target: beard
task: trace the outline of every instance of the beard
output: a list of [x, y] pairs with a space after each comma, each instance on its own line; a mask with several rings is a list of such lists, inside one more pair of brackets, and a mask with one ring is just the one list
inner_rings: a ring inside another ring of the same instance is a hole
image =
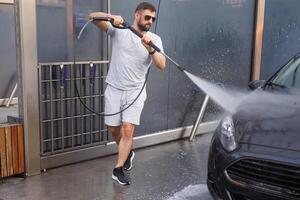
[[151, 26], [150, 24], [144, 24], [146, 25], [142, 24], [139, 23], [137, 24], [140, 30], [145, 31], [146, 31], [146, 32], [150, 30]]

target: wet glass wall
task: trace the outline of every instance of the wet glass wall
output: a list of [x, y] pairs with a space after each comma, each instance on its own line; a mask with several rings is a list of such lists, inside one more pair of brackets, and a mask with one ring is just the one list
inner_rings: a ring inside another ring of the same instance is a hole
[[[89, 25], [82, 34], [80, 38], [77, 37], [87, 21], [87, 14], [94, 11], [99, 10], [107, 11], [107, 1], [91, 0], [37, 0], [37, 25], [39, 74], [41, 125], [43, 138], [41, 152], [43, 155], [72, 150], [75, 148], [84, 148], [106, 142], [107, 138], [107, 131], [103, 124], [103, 119], [97, 116], [84, 107], [90, 108], [98, 112], [103, 112], [103, 106], [104, 78], [106, 75], [108, 64], [99, 62], [104, 60], [108, 60], [108, 42], [106, 34], [99, 31], [95, 26]], [[78, 63], [80, 60], [85, 62]]]
[[[240, 87], [246, 87], [249, 80], [251, 67], [252, 41], [255, 6], [255, 0], [200, 0], [178, 1], [155, 0], [157, 1], [150, 1], [158, 7], [158, 19], [152, 30], [162, 37], [165, 52], [190, 72], [209, 80], [219, 80], [225, 83], [225, 87], [229, 85]], [[168, 62], [166, 71], [161, 72], [152, 67], [147, 87], [148, 97], [142, 114], [141, 125], [137, 130], [137, 135], [142, 134], [185, 126], [193, 124], [197, 116], [204, 98], [205, 94], [198, 88], [181, 72], [175, 67], [172, 63]], [[135, 7], [139, 1], [129, 1], [116, 0], [112, 2], [112, 14], [119, 14], [131, 21]], [[205, 121], [210, 121], [216, 119], [220, 110], [218, 107], [210, 103], [205, 114]]]
[[0, 71], [1, 69], [0, 78], [0, 99], [9, 97], [14, 87], [17, 82], [17, 75], [16, 58], [15, 35], [15, 29], [14, 10], [14, 6], [11, 4], [4, 4], [0, 3], [0, 21], [1, 25], [0, 32], [0, 62]]
[[300, 1], [298, 0], [266, 0], [265, 14], [264, 31], [263, 47], [262, 52], [261, 75], [261, 79], [267, 79], [274, 73], [292, 57], [300, 51], [300, 17], [299, 13]]
[[[213, 81], [220, 80], [227, 86], [231, 85], [241, 87], [246, 87], [250, 76], [253, 27], [255, 0], [190, 0], [186, 1], [178, 0], [150, 0], [158, 9], [158, 20], [153, 26], [151, 31], [161, 36], [165, 52], [189, 71], [199, 76]], [[94, 11], [106, 11], [106, 1], [92, 0], [55, 0], [38, 0], [38, 62], [49, 62], [72, 61], [74, 48], [76, 60], [96, 60], [103, 59], [101, 51], [106, 52], [107, 48], [103, 48], [106, 38], [105, 34], [94, 26], [88, 26], [80, 42], [75, 38], [85, 21], [84, 16], [88, 13]], [[150, 72], [147, 88], [148, 96], [141, 120], [141, 125], [137, 128], [136, 135], [142, 135], [159, 131], [190, 125], [194, 123], [205, 95], [182, 72], [178, 71], [172, 63], [168, 62], [166, 70], [161, 72], [153, 67]], [[112, 14], [122, 15], [128, 22], [132, 22], [134, 9], [140, 0], [125, 1], [121, 0], [112, 0], [111, 5]], [[216, 120], [220, 109], [211, 102], [205, 115], [205, 121]], [[73, 13], [69, 10], [71, 2], [73, 6]]]
[[102, 10], [106, 11], [107, 7], [107, 1], [91, 0], [37, 0], [37, 25], [38, 47], [38, 59], [39, 63], [52, 62], [70, 62], [76, 61], [107, 60], [107, 38], [104, 33], [100, 32], [95, 28], [88, 28], [82, 35], [80, 39], [76, 39], [80, 30], [84, 25], [86, 21], [86, 14], [96, 10]]

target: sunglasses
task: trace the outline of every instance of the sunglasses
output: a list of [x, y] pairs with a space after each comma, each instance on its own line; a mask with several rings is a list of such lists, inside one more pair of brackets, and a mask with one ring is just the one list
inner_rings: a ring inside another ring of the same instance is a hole
[[149, 21], [151, 18], [153, 23], [154, 21], [155, 23], [156, 17], [153, 17], [149, 15], [144, 15], [144, 19], [147, 21]]

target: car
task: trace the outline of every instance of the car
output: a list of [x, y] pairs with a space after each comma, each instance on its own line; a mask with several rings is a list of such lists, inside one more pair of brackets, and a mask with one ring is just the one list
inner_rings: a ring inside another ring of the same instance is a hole
[[249, 83], [249, 92], [233, 113], [228, 113], [222, 118], [213, 135], [210, 146], [207, 169], [207, 186], [214, 199], [233, 200], [300, 200], [300, 101], [300, 52], [284, 65], [272, 76], [267, 81], [259, 80], [253, 81]]

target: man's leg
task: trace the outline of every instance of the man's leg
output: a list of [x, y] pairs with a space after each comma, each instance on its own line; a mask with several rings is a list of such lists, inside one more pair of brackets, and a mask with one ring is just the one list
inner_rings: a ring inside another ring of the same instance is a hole
[[114, 140], [117, 144], [118, 146], [121, 138], [121, 125], [119, 126], [108, 126], [108, 129], [110, 133], [111, 133]]
[[[116, 165], [114, 169], [113, 168], [112, 178], [122, 185], [129, 185], [130, 183], [129, 178], [124, 172], [124, 167], [123, 169], [124, 161], [123, 164], [118, 165], [120, 159], [119, 158], [123, 156], [122, 154], [124, 150], [120, 146], [122, 147], [124, 142], [123, 135], [122, 133], [124, 132], [123, 130], [123, 126], [119, 125], [121, 126], [108, 126], [108, 129], [118, 146], [118, 160]], [[126, 144], [125, 146], [127, 146]], [[126, 150], [125, 151], [126, 153]]]
[[127, 159], [128, 156], [131, 150], [133, 142], [133, 137], [135, 126], [134, 124], [124, 122], [122, 125], [121, 134], [121, 136], [118, 147], [118, 158], [116, 166], [116, 168], [118, 167], [122, 167]]

